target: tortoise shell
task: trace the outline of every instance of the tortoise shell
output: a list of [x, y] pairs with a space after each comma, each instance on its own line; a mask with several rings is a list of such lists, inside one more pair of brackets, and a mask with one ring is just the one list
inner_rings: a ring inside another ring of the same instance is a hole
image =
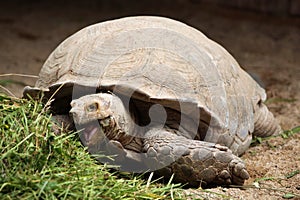
[[[180, 117], [182, 123], [188, 117], [196, 126], [195, 132], [199, 131], [199, 123], [204, 131], [199, 138], [206, 141], [226, 145], [236, 154], [241, 154], [247, 149], [256, 126], [260, 123], [257, 119], [266, 118], [270, 115], [268, 110], [259, 113], [260, 106], [266, 99], [265, 91], [243, 70], [232, 56], [221, 46], [208, 38], [199, 31], [183, 23], [168, 18], [147, 16], [137, 16], [108, 21], [89, 26], [77, 32], [65, 40], [53, 51], [44, 64], [41, 70], [35, 87], [25, 87], [24, 95], [36, 96], [40, 91], [44, 92], [46, 97], [54, 96], [55, 102], [51, 105], [57, 113], [66, 113], [70, 100], [88, 94], [104, 91], [108, 91], [130, 98], [127, 103], [133, 99], [139, 102], [136, 107], [141, 107], [143, 103], [158, 104], [174, 112], [179, 112], [186, 117]], [[267, 132], [275, 132], [273, 125]], [[260, 126], [266, 127], [266, 121]]]

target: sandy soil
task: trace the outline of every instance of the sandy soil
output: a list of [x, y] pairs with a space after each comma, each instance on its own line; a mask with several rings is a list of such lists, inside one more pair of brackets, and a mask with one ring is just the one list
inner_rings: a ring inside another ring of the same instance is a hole
[[[289, 129], [300, 125], [300, 18], [281, 16], [268, 16], [256, 13], [226, 9], [222, 9], [198, 3], [183, 4], [185, 1], [163, 1], [157, 6], [152, 0], [142, 4], [137, 1], [123, 1], [119, 3], [115, 0], [108, 4], [98, 1], [75, 2], [71, 1], [25, 1], [14, 0], [9, 3], [0, 2], [0, 74], [9, 73], [16, 73], [37, 75], [43, 63], [52, 50], [64, 39], [76, 31], [88, 25], [109, 19], [125, 16], [143, 14], [168, 16], [185, 22], [199, 29], [212, 39], [223, 45], [234, 56], [244, 69], [258, 77], [272, 100], [268, 106], [277, 118], [284, 129]], [[245, 184], [245, 189], [233, 188], [223, 188], [219, 187], [210, 189], [208, 193], [195, 189], [189, 189], [188, 192], [196, 193], [208, 199], [225, 198], [211, 193], [214, 192], [231, 197], [233, 199], [282, 199], [284, 194], [291, 193], [297, 196], [292, 199], [300, 199], [300, 173], [288, 179], [286, 175], [300, 169], [300, 134], [296, 134], [286, 139], [278, 137], [251, 148], [241, 157], [246, 161], [251, 178]], [[27, 85], [33, 85], [36, 80], [35, 78], [13, 77], [0, 77], [0, 80], [9, 79], [20, 81]], [[11, 84], [6, 87], [16, 96], [21, 96], [23, 85]], [[257, 186], [260, 188], [252, 188], [257, 179], [264, 179]]]

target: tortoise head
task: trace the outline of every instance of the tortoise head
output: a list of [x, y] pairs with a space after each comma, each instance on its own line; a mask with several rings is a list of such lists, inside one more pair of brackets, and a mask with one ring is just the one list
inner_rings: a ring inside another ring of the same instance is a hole
[[114, 114], [113, 110], [116, 110], [114, 105], [116, 101], [121, 103], [118, 97], [115, 96], [115, 95], [103, 93], [99, 93], [97, 94], [92, 94], [83, 96], [77, 99], [71, 101], [71, 107], [70, 114], [74, 121], [77, 131], [81, 130], [81, 139], [84, 145], [92, 146], [97, 144], [102, 141], [105, 137], [103, 136], [108, 134], [108, 130], [113, 130], [116, 126], [117, 120]]
[[73, 119], [76, 126], [82, 128], [86, 128], [83, 126], [90, 125], [91, 123], [100, 125], [104, 131], [115, 128], [116, 126], [120, 129], [129, 134], [134, 128], [134, 123], [131, 114], [128, 110], [124, 105], [121, 99], [117, 96], [113, 94], [107, 93], [98, 93], [96, 94], [92, 94], [83, 96], [77, 99], [71, 101], [71, 110], [69, 111]]
[[111, 108], [113, 98], [117, 98], [116, 97], [110, 94], [102, 93], [98, 93], [100, 94], [92, 94], [84, 96], [78, 99], [73, 100], [71, 103], [71, 107], [70, 113], [72, 116], [75, 123], [75, 124], [79, 125], [83, 125], [91, 122], [96, 120], [105, 121], [104, 119], [106, 119], [112, 116], [113, 112]]
[[129, 134], [133, 132], [134, 127], [134, 123], [132, 119], [130, 114], [119, 97], [113, 94], [105, 93], [98, 93], [96, 94], [86, 95], [72, 101], [70, 113], [72, 116], [77, 130], [82, 130], [82, 139], [84, 144], [90, 146], [99, 143], [105, 136], [109, 139], [117, 140], [121, 140], [124, 145], [128, 144], [133, 138]]

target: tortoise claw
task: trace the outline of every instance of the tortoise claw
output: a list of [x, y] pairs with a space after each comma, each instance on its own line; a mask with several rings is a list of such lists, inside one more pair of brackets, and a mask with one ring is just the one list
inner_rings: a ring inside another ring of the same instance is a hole
[[235, 159], [231, 161], [229, 165], [231, 169], [232, 175], [232, 182], [233, 184], [242, 185], [247, 178], [248, 180], [250, 176], [249, 175], [245, 167], [244, 162], [240, 159]]

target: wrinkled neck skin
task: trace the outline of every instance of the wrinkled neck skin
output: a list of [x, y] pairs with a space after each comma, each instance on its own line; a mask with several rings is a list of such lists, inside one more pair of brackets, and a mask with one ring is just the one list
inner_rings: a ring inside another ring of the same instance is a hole
[[131, 150], [137, 152], [141, 152], [143, 144], [142, 139], [143, 136], [138, 135], [142, 133], [141, 128], [137, 125], [136, 120], [137, 120], [135, 111], [134, 109], [130, 109], [129, 105], [125, 105], [119, 97], [114, 95], [110, 95], [112, 96], [111, 101], [109, 121], [110, 125], [107, 126], [105, 119], [98, 119], [98, 120], [105, 135], [109, 140], [113, 140], [117, 141], [121, 143], [124, 149]]
[[[111, 105], [110, 109], [111, 113], [110, 117], [112, 124], [109, 126], [105, 127], [101, 126], [104, 128], [105, 135], [111, 140], [116, 140], [122, 143], [123, 147], [127, 145], [131, 142], [133, 138], [137, 136], [138, 132], [136, 123], [135, 122], [135, 112], [130, 110], [129, 105], [125, 106], [120, 98], [112, 94]], [[100, 119], [99, 119], [98, 119], [100, 124], [104, 121]]]

